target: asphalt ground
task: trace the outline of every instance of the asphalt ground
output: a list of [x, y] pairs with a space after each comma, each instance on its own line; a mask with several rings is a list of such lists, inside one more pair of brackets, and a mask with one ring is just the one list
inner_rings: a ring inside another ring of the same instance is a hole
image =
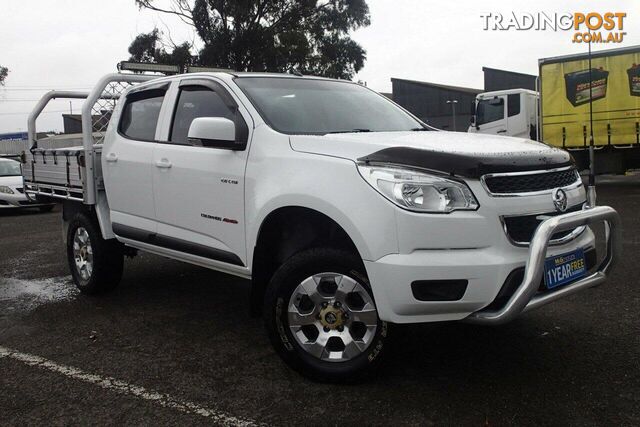
[[317, 384], [304, 379], [287, 368], [272, 350], [260, 319], [251, 318], [247, 311], [249, 283], [223, 274], [146, 254], [127, 261], [122, 285], [111, 294], [97, 298], [80, 295], [71, 283], [61, 239], [60, 208], [51, 213], [0, 213], [0, 425], [125, 425], [197, 425], [251, 423], [278, 425], [569, 425], [640, 425], [640, 177], [603, 177], [598, 188], [599, 203], [614, 206], [623, 218], [624, 256], [609, 282], [524, 315], [501, 328], [452, 323], [395, 327], [385, 366], [369, 382], [346, 386]]

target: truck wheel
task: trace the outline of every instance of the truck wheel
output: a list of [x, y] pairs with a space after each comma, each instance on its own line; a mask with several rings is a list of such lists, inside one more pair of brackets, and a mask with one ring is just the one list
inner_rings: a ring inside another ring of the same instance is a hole
[[288, 365], [310, 379], [325, 382], [346, 382], [363, 379], [380, 361], [388, 330], [387, 324], [379, 319], [371, 290], [360, 260], [349, 252], [325, 248], [316, 248], [301, 252], [288, 259], [275, 273], [269, 284], [265, 295], [264, 318], [269, 337], [277, 352]]
[[93, 295], [108, 291], [116, 287], [119, 283], [122, 275], [124, 258], [122, 245], [115, 240], [106, 240], [102, 238], [98, 224], [87, 215], [83, 213], [77, 213], [70, 223], [67, 235], [67, 256], [70, 269], [75, 283], [82, 293]]

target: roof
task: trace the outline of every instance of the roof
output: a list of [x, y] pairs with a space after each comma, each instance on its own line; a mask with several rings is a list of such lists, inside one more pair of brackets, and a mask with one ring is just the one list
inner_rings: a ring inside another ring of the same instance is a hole
[[[319, 80], [338, 81], [343, 79], [329, 78], [325, 77], [310, 75], [283, 73], [257, 72], [227, 72], [237, 78], [250, 77], [282, 78], [305, 79], [314, 79]], [[342, 80], [347, 81], [352, 82], [348, 80]]]
[[403, 82], [410, 83], [427, 87], [433, 87], [452, 91], [457, 92], [461, 92], [471, 94], [477, 94], [482, 92], [482, 89], [477, 89], [471, 88], [446, 85], [428, 82], [419, 81], [403, 79], [395, 78], [391, 78], [392, 83], [397, 81], [398, 82]]
[[[635, 46], [597, 51], [591, 53], [591, 57], [595, 58], [634, 53], [640, 52], [640, 45], [635, 45]], [[539, 65], [563, 62], [584, 59], [588, 59], [589, 55], [587, 51], [583, 53], [573, 54], [539, 59]]]
[[493, 68], [489, 67], [484, 67], [483, 65], [482, 70], [483, 72], [487, 71], [491, 71], [509, 74], [523, 76], [523, 77], [536, 78], [537, 76], [529, 74], [511, 71]]
[[0, 141], [10, 141], [14, 140], [27, 139], [27, 132], [12, 132], [10, 133], [0, 133]]
[[[256, 72], [240, 71], [242, 72], [229, 71], [228, 73], [238, 77], [253, 77], [257, 76], [264, 77], [303, 77], [305, 76], [295, 74], [285, 73], [263, 72]], [[314, 77], [312, 76], [306, 76], [309, 77]]]
[[189, 77], [193, 77], [214, 76], [225, 79], [229, 79], [229, 76], [238, 78], [249, 77], [285, 78], [298, 79], [308, 79], [332, 81], [340, 81], [344, 82], [355, 83], [348, 80], [333, 79], [308, 75], [297, 76], [297, 75], [286, 73], [249, 72], [217, 71], [205, 71], [202, 72], [178, 74], [167, 76], [160, 76], [128, 88], [126, 93], [133, 91], [145, 90], [151, 87], [158, 85], [168, 84], [178, 79]]
[[509, 89], [493, 91], [484, 92], [480, 94], [484, 97], [488, 97], [495, 96], [505, 95], [517, 93], [524, 93], [536, 96], [540, 96], [538, 92], [527, 89], [521, 88], [516, 88], [512, 89]]

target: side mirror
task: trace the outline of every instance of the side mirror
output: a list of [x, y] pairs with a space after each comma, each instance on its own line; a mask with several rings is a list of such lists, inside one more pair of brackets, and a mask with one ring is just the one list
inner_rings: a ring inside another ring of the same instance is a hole
[[476, 101], [474, 100], [472, 100], [470, 106], [470, 121], [471, 125], [475, 125], [476, 117]]
[[226, 118], [216, 117], [200, 117], [193, 120], [189, 128], [188, 135], [188, 139], [190, 143], [196, 146], [200, 146], [232, 150], [244, 150], [247, 144], [243, 142], [236, 142], [236, 127], [234, 122]]

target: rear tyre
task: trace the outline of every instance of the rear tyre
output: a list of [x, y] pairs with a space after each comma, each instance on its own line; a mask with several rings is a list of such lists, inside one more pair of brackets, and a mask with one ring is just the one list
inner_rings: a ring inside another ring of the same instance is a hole
[[271, 341], [280, 357], [292, 368], [312, 380], [323, 382], [350, 382], [362, 380], [372, 372], [380, 361], [388, 334], [388, 324], [379, 319], [370, 286], [360, 259], [349, 252], [327, 248], [314, 248], [298, 253], [287, 260], [275, 273], [266, 290], [264, 310], [264, 320]]
[[121, 280], [124, 260], [123, 245], [115, 240], [107, 240], [103, 239], [97, 222], [85, 213], [77, 213], [69, 224], [67, 235], [67, 256], [70, 270], [75, 283], [82, 293], [92, 295], [106, 292], [115, 288]]

